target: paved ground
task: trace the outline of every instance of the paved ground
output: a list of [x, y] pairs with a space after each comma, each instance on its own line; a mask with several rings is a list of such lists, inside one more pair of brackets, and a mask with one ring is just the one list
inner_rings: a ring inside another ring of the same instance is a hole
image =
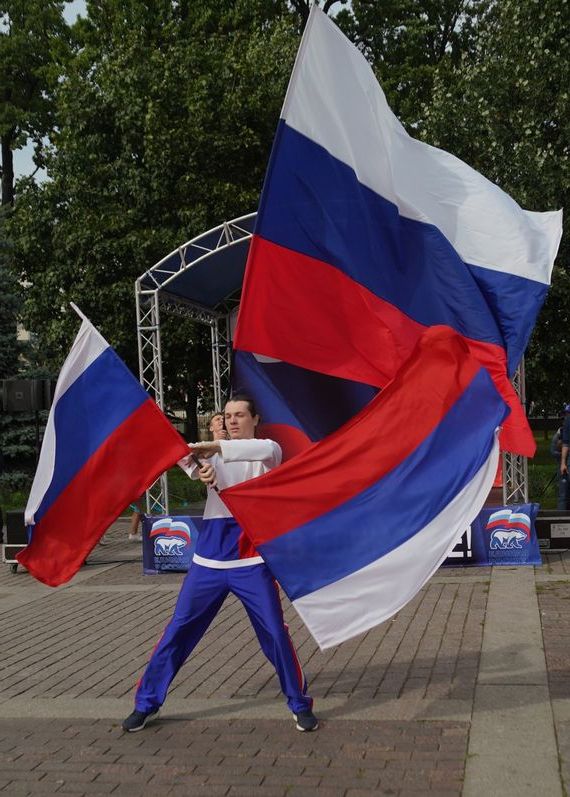
[[5, 564], [0, 572], [0, 794], [148, 795], [308, 795], [354, 797], [367, 794], [406, 795], [565, 795], [570, 776], [570, 556], [549, 554], [542, 568], [448, 569], [439, 571], [418, 597], [388, 623], [338, 648], [321, 653], [285, 599], [285, 612], [323, 724], [316, 734], [297, 733], [281, 698], [274, 673], [263, 657], [239, 602], [230, 599], [177, 679], [159, 720], [140, 734], [123, 735], [119, 722], [131, 709], [134, 685], [170, 614], [182, 575], [142, 576], [139, 547], [126, 541], [127, 525], [120, 521], [72, 583], [57, 590], [41, 587], [24, 571], [13, 575]]

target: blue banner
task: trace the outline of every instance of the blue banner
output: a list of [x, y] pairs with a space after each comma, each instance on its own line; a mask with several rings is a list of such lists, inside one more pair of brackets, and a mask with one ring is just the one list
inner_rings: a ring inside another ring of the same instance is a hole
[[143, 564], [143, 573], [148, 574], [155, 574], [163, 572], [186, 572], [190, 567], [203, 517], [197, 516], [167, 516], [143, 515], [142, 524]]
[[485, 507], [471, 525], [444, 564], [446, 566], [471, 565], [478, 566], [501, 565], [542, 565], [535, 525], [539, 505], [535, 503], [504, 506]]

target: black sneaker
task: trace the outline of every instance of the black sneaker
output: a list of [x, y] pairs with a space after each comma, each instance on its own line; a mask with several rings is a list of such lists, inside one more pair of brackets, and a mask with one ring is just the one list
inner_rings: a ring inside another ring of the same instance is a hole
[[134, 711], [123, 721], [122, 726], [123, 730], [127, 732], [136, 732], [144, 729], [147, 724], [158, 716], [159, 710], [148, 712], [144, 712], [136, 710]]
[[317, 730], [319, 726], [318, 720], [310, 709], [297, 713], [294, 717], [296, 721], [296, 730], [303, 732], [309, 732]]

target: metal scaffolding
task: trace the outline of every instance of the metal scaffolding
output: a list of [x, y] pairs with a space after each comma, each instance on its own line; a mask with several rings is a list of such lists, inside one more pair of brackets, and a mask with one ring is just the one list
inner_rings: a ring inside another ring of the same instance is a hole
[[215, 411], [221, 411], [230, 393], [231, 381], [231, 346], [230, 319], [229, 314], [224, 317], [218, 318], [215, 323], [211, 324], [211, 337], [212, 359]]
[[[207, 264], [212, 270], [212, 279], [215, 279], [216, 258], [233, 248], [248, 246], [255, 214], [248, 214], [234, 220], [226, 222], [192, 239], [169, 254], [138, 278], [135, 285], [140, 383], [154, 399], [160, 408], [164, 410], [164, 394], [160, 322], [161, 312], [174, 313], [209, 326], [211, 330], [212, 361], [215, 409], [220, 411], [230, 391], [231, 350], [230, 315], [238, 300], [237, 296], [227, 295], [214, 309], [199, 303], [174, 291], [175, 283], [188, 271]], [[166, 472], [147, 491], [147, 512], [169, 513], [168, 492], [168, 478]]]
[[[521, 455], [505, 452], [503, 456], [503, 504], [516, 503], [528, 503], [528, 459]], [[525, 378], [524, 358], [520, 364], [512, 380], [512, 384], [523, 407], [526, 407]]]

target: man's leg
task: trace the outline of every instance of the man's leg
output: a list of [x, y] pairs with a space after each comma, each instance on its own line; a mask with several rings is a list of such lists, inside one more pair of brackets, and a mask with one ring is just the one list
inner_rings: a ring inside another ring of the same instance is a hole
[[154, 651], [139, 684], [135, 699], [135, 707], [137, 711], [147, 713], [157, 711], [164, 701], [171, 682], [182, 665], [200, 640], [220, 608], [228, 592], [227, 581], [225, 571], [206, 568], [196, 564], [192, 564], [181, 588], [174, 613]]
[[260, 564], [249, 567], [237, 568], [227, 571], [230, 575], [229, 588], [242, 602], [249, 616], [264, 653], [275, 668], [280, 681], [281, 688], [287, 699], [288, 708], [295, 714], [311, 710], [313, 701], [306, 693], [307, 684], [284, 619], [276, 582], [265, 565]]

